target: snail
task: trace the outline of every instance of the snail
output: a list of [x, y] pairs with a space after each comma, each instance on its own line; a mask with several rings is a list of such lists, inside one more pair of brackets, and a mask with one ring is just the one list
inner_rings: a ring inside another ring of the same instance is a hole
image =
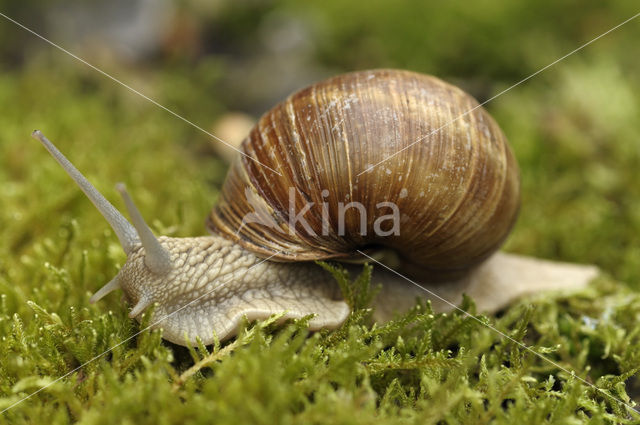
[[345, 262], [347, 269], [360, 269], [356, 263], [375, 258], [393, 260], [395, 271], [376, 266], [371, 280], [382, 287], [374, 303], [374, 320], [383, 320], [415, 303], [417, 296], [429, 296], [419, 285], [429, 290], [435, 311], [447, 310], [466, 293], [475, 299], [479, 310], [493, 312], [520, 296], [540, 290], [578, 288], [587, 284], [597, 273], [596, 267], [553, 262], [497, 252], [515, 222], [519, 207], [519, 174], [515, 158], [497, 122], [466, 92], [432, 76], [397, 70], [374, 70], [344, 74], [322, 81], [296, 92], [264, 114], [245, 139], [228, 172], [220, 198], [206, 220], [211, 235], [191, 238], [155, 237], [121, 183], [117, 185], [130, 216], [131, 223], [97, 191], [39, 130], [33, 133], [76, 182], [113, 228], [128, 258], [116, 277], [91, 296], [92, 303], [119, 288], [133, 306], [128, 316], [139, 319], [145, 309], [155, 303], [154, 315], [165, 339], [181, 345], [196, 344], [196, 338], [207, 344], [234, 336], [242, 319], [261, 319], [284, 311], [283, 320], [311, 315], [309, 329], [337, 328], [351, 312], [332, 276], [313, 261], [330, 259]]

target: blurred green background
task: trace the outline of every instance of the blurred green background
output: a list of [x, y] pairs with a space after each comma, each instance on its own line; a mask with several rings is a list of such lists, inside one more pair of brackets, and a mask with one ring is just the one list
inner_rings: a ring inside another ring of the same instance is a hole
[[[521, 2], [504, 0], [456, 1], [371, 1], [366, 2], [269, 0], [211, 1], [22, 1], [0, 0], [0, 12], [22, 23], [210, 132], [224, 132], [230, 117], [241, 117], [240, 129], [291, 92], [324, 77], [352, 70], [393, 67], [433, 74], [468, 91], [481, 103], [640, 11], [637, 0], [608, 1], [584, 0]], [[10, 317], [31, 321], [35, 314], [26, 301], [33, 301], [72, 322], [77, 314], [86, 319], [113, 310], [120, 323], [128, 323], [125, 305], [114, 295], [89, 307], [87, 296], [115, 275], [125, 257], [107, 225], [46, 152], [29, 134], [39, 127], [117, 207], [122, 208], [113, 186], [124, 180], [156, 233], [177, 236], [204, 235], [204, 220], [224, 178], [227, 166], [214, 147], [218, 142], [0, 16], [0, 313], [0, 330], [11, 333]], [[485, 105], [509, 139], [520, 164], [523, 196], [520, 218], [505, 247], [508, 251], [568, 261], [597, 264], [605, 273], [634, 289], [640, 289], [640, 22], [638, 18]], [[60, 376], [71, 368], [62, 364], [42, 366], [42, 359], [25, 354], [11, 369], [6, 394], [21, 376], [39, 375]]]

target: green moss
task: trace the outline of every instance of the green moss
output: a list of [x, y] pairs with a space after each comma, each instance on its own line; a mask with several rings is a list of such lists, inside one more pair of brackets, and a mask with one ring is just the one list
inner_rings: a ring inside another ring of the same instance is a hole
[[[388, 324], [371, 326], [366, 319], [368, 310], [360, 308], [340, 331], [309, 333], [304, 319], [282, 327], [273, 325], [277, 318], [246, 326], [238, 338], [228, 344], [188, 349], [162, 342], [159, 332], [144, 332], [121, 345], [116, 345], [136, 332], [122, 307], [107, 313], [69, 307], [55, 314], [34, 303], [26, 303], [33, 312], [23, 319], [10, 311], [3, 295], [2, 317], [2, 409], [51, 382], [48, 388], [5, 413], [3, 419], [12, 423], [27, 423], [36, 418], [51, 417], [56, 424], [79, 420], [89, 423], [160, 423], [207, 422], [215, 417], [217, 423], [288, 423], [400, 423], [484, 423], [492, 419], [499, 423], [551, 423], [621, 421], [629, 415], [623, 406], [512, 342], [518, 341], [587, 379], [592, 377], [599, 389], [629, 403], [626, 385], [638, 371], [640, 336], [635, 320], [640, 313], [640, 296], [605, 278], [572, 298], [540, 299], [534, 305], [519, 302], [498, 319], [480, 316], [480, 322], [462, 313], [435, 314], [423, 303]], [[47, 286], [69, 286], [69, 274], [49, 266], [45, 277]], [[78, 370], [73, 370], [115, 344], [116, 348]], [[461, 308], [474, 313], [473, 302], [467, 298]], [[485, 322], [506, 333], [513, 341], [484, 326]], [[367, 291], [366, 279], [356, 279], [361, 290]], [[72, 371], [70, 375], [54, 383], [56, 378]], [[342, 271], [332, 268], [342, 278]]]

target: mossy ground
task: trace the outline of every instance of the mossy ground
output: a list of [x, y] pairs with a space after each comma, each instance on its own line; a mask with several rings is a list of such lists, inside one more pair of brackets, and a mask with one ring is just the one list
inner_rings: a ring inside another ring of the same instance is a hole
[[[113, 184], [124, 180], [156, 233], [177, 236], [203, 235], [205, 215], [215, 200], [226, 166], [208, 151], [209, 138], [86, 68], [61, 61], [57, 54], [35, 56], [24, 67], [0, 73], [0, 409], [6, 408], [44, 386], [53, 384], [0, 415], [0, 423], [200, 423], [487, 423], [640, 423], [640, 415], [464, 314], [434, 314], [424, 304], [389, 323], [372, 325], [366, 307], [366, 276], [358, 281], [351, 301], [357, 308], [347, 324], [337, 331], [309, 333], [304, 320], [280, 327], [268, 322], [249, 324], [238, 339], [222, 345], [191, 350], [164, 342], [159, 332], [144, 332], [128, 340], [143, 327], [127, 318], [127, 306], [114, 293], [95, 305], [88, 304], [89, 295], [115, 275], [125, 257], [109, 227], [43, 148], [28, 136], [36, 126], [45, 132], [110, 200], [121, 207]], [[598, 265], [604, 272], [588, 289], [569, 297], [541, 294], [482, 320], [626, 403], [640, 402], [640, 187], [638, 183], [640, 118], [640, 73], [630, 74], [634, 61], [619, 62], [620, 55], [609, 44], [609, 50], [594, 50], [568, 60], [551, 72], [539, 76], [487, 106], [510, 139], [521, 168], [523, 201], [520, 219], [505, 249], [520, 253]], [[174, 75], [117, 68], [117, 75], [201, 123], [207, 112], [214, 115], [223, 110], [219, 103], [198, 93], [198, 87]], [[208, 63], [178, 75], [205, 75], [216, 66]], [[79, 369], [73, 370], [124, 340], [122, 344]], [[463, 308], [474, 313], [473, 300], [466, 300]]]

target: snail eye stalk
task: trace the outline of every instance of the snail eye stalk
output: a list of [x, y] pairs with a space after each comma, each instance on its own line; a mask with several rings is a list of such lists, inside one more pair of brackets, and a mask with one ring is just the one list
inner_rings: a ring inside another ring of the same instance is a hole
[[67, 173], [76, 183], [108, 222], [116, 234], [127, 256], [132, 252], [135, 245], [139, 242], [138, 235], [135, 229], [128, 221], [73, 165], [39, 130], [35, 130], [32, 134], [33, 137], [39, 140], [54, 158], [64, 169]]
[[135, 228], [145, 251], [145, 265], [155, 274], [163, 275], [168, 273], [171, 269], [171, 263], [169, 251], [163, 247], [154, 235], [134, 203], [127, 191], [124, 183], [118, 183], [115, 188], [121, 195], [124, 201], [129, 214]]

